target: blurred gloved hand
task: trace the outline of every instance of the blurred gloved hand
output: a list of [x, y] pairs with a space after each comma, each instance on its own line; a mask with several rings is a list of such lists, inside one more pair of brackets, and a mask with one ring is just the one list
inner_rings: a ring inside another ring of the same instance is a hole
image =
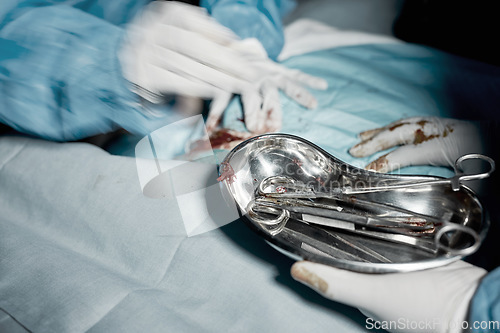
[[365, 315], [369, 316], [366, 321], [366, 328], [380, 328], [392, 321], [396, 323], [389, 331], [394, 332], [461, 332], [463, 323], [466, 319], [469, 304], [482, 277], [486, 274], [485, 270], [462, 261], [456, 262], [446, 266], [428, 270], [406, 273], [380, 274], [367, 274], [357, 273], [311, 262], [304, 261], [293, 264], [291, 271], [293, 278], [312, 288], [325, 297], [335, 301], [359, 308]]
[[477, 123], [446, 118], [432, 117], [415, 117], [396, 121], [384, 127], [371, 130], [360, 133], [361, 142], [352, 147], [349, 151], [354, 157], [364, 157], [372, 154], [398, 145], [402, 146], [370, 163], [366, 168], [381, 172], [389, 172], [398, 168], [415, 165], [453, 166], [455, 162], [460, 156], [470, 153], [483, 153], [480, 129]]
[[[314, 109], [317, 105], [317, 99], [303, 86], [308, 86], [315, 89], [325, 90], [328, 86], [327, 82], [323, 79], [306, 74], [298, 70], [288, 68], [269, 59], [263, 47], [258, 40], [251, 38], [232, 43], [231, 48], [239, 51], [241, 55], [246, 61], [247, 66], [252, 69], [254, 76], [247, 78], [255, 89], [241, 93], [246, 126], [251, 132], [260, 133], [277, 131], [281, 128], [282, 116], [282, 110], [278, 91], [283, 91], [287, 96], [299, 104], [309, 109]], [[218, 107], [212, 106], [206, 126], [210, 129], [216, 125], [228, 103], [229, 99], [222, 103]]]
[[230, 30], [221, 25], [208, 15], [204, 9], [177, 2], [154, 1], [136, 18], [128, 28], [125, 40], [119, 56], [125, 78], [133, 84], [136, 93], [150, 102], [159, 103], [164, 95], [184, 95], [208, 99], [212, 99], [207, 127], [210, 132], [214, 129], [233, 94], [241, 94], [247, 128], [253, 132], [261, 132], [277, 130], [281, 127], [281, 109], [279, 102], [278, 90], [282, 90], [290, 97], [307, 108], [315, 108], [316, 100], [301, 84], [317, 88], [326, 89], [326, 81], [283, 67], [269, 59], [264, 49], [257, 40], [248, 40], [242, 41]]

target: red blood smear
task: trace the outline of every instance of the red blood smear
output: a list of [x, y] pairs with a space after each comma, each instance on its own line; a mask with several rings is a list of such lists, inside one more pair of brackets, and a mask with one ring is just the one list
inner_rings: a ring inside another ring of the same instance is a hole
[[234, 141], [242, 140], [243, 138], [229, 133], [228, 130], [222, 129], [215, 132], [209, 138], [210, 142], [210, 146], [207, 140], [198, 140], [192, 143], [189, 150], [191, 152], [204, 151], [212, 149], [215, 149], [224, 144]]
[[223, 130], [219, 130], [213, 134], [210, 138], [210, 142], [213, 148], [221, 145], [225, 143], [228, 143], [234, 141], [242, 140], [244, 138], [230, 134], [227, 130], [221, 129]]

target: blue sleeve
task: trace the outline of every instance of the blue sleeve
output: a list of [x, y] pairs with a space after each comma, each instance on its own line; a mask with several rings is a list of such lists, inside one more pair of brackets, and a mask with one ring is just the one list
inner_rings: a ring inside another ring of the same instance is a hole
[[119, 8], [116, 1], [99, 1], [2, 0], [0, 7], [0, 121], [22, 132], [53, 140], [72, 140], [110, 131], [120, 127], [137, 134], [142, 134], [149, 131], [147, 117], [139, 111], [137, 98], [128, 88], [120, 67], [117, 56], [124, 30], [120, 25], [147, 1], [123, 1]]
[[[469, 323], [471, 326], [473, 332], [500, 332], [500, 268], [497, 268], [486, 276], [482, 281], [478, 288], [472, 301], [469, 316]], [[484, 325], [491, 325], [486, 330]]]
[[296, 0], [201, 0], [201, 6], [206, 8], [210, 14], [222, 24], [234, 31], [240, 38], [257, 38], [262, 44], [266, 50], [270, 58], [276, 59], [283, 47], [284, 41], [282, 18], [292, 10], [296, 4]]

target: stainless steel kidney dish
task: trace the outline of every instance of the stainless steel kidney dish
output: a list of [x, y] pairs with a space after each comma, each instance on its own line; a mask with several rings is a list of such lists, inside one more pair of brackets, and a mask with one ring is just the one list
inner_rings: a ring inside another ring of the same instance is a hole
[[249, 226], [277, 249], [297, 259], [303, 259], [361, 272], [378, 273], [413, 271], [441, 266], [457, 260], [475, 251], [479, 246], [486, 233], [489, 222], [481, 205], [473, 191], [463, 184], [462, 180], [487, 177], [495, 168], [492, 159], [479, 155], [467, 156], [463, 158], [482, 158], [491, 164], [491, 171], [477, 175], [464, 175], [457, 169], [457, 175], [449, 179], [427, 176], [406, 176], [377, 173], [357, 168], [341, 161], [312, 143], [296, 136], [281, 134], [270, 134], [252, 138], [235, 147], [220, 165], [221, 180]]

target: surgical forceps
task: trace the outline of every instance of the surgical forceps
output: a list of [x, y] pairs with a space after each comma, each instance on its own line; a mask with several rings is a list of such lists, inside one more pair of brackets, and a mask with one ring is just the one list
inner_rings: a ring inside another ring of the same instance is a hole
[[[464, 181], [478, 180], [487, 178], [495, 171], [495, 164], [494, 160], [487, 156], [480, 154], [466, 154], [457, 159], [454, 165], [454, 171], [455, 175], [453, 177], [437, 180], [408, 183], [393, 184], [384, 186], [368, 187], [359, 189], [345, 188], [339, 188], [335, 190], [345, 194], [357, 194], [377, 192], [397, 189], [401, 189], [419, 186], [447, 184], [450, 184], [453, 191], [458, 191]], [[489, 165], [489, 169], [485, 172], [473, 174], [467, 174], [463, 172], [463, 163], [468, 160], [481, 160], [487, 162]]]

